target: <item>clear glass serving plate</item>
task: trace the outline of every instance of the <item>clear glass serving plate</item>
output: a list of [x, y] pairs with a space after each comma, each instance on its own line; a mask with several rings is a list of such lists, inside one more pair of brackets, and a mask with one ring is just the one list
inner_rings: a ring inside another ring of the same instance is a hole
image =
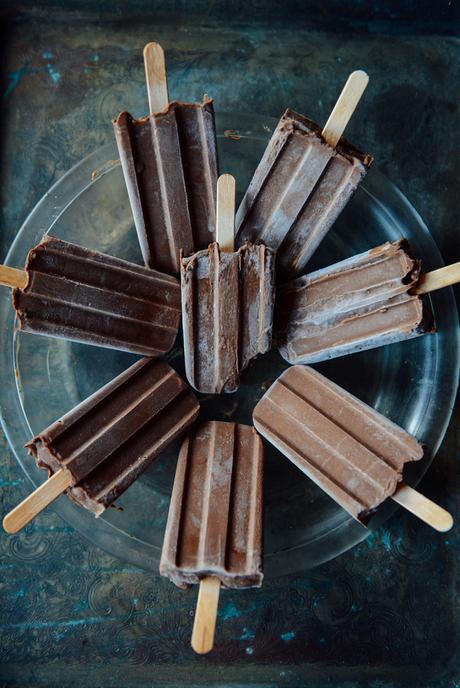
[[[437, 325], [436, 334], [342, 358], [315, 367], [418, 437], [427, 448], [424, 461], [411, 466], [406, 480], [415, 486], [430, 464], [442, 440], [452, 411], [458, 378], [459, 351], [457, 314], [451, 288], [430, 295]], [[38, 469], [23, 447], [27, 440], [131, 364], [136, 358], [130, 354], [17, 332], [10, 292], [2, 287], [0, 295], [0, 319], [2, 336], [0, 404], [3, 428], [19, 464], [35, 486], [45, 480], [45, 472]], [[23, 267], [27, 253], [45, 233], [139, 263], [141, 258], [115, 144], [107, 144], [74, 167], [51, 188], [25, 221], [7, 256], [8, 265]], [[303, 570], [335, 557], [365, 538], [369, 531], [358, 524], [273, 448], [267, 446], [265, 493], [265, 568], [267, 576]], [[178, 449], [177, 443], [157, 459], [150, 469], [99, 519], [62, 496], [50, 507], [85, 537], [116, 556], [151, 571], [157, 571]], [[391, 240], [407, 237], [427, 270], [442, 266], [441, 256], [424, 222], [399, 191], [374, 167], [316, 254], [310, 267], [323, 266]], [[220, 169], [235, 174], [240, 200], [277, 121], [256, 115], [227, 113], [217, 117]], [[275, 350], [259, 359], [243, 376], [240, 389], [235, 394], [201, 397], [202, 417], [250, 423], [253, 406], [286, 365]], [[166, 358], [179, 372], [184, 373], [181, 336]], [[369, 527], [376, 528], [394, 509], [391, 503], [384, 505]]]

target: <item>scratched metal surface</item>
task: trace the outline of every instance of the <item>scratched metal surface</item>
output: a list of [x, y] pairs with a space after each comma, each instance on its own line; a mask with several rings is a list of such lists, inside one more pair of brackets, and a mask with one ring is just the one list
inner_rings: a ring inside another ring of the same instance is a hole
[[[161, 2], [157, 14], [142, 0], [125, 3], [54, 2], [43, 3], [1, 3], [1, 180], [0, 253], [3, 257], [22, 221], [49, 186], [77, 161], [112, 137], [111, 117], [127, 106], [138, 116], [146, 110], [140, 51], [147, 39], [159, 38], [167, 50], [171, 93], [178, 99], [200, 98], [204, 89], [213, 95], [222, 110], [261, 112], [277, 117], [287, 104], [324, 122], [337, 90], [352, 67], [366, 67], [373, 83], [348, 131], [351, 139], [374, 153], [381, 169], [401, 188], [428, 223], [446, 261], [458, 260], [458, 122], [454, 84], [458, 84], [458, 46], [454, 11], [447, 1], [435, 13], [426, 2], [418, 3], [419, 19], [413, 23], [414, 3], [380, 3], [370, 18], [358, 2], [349, 14], [344, 2], [286, 4], [282, 13], [278, 3], [207, 3], [196, 0], [194, 14], [184, 11], [185, 3]], [[343, 556], [304, 575], [272, 579], [259, 591], [222, 593], [215, 652], [205, 658], [195, 657], [188, 645], [196, 592], [180, 593], [166, 581], [130, 567], [90, 545], [49, 510], [18, 536], [0, 535], [0, 686], [194, 686], [296, 686], [348, 688], [458, 688], [460, 684], [456, 610], [457, 566], [460, 542], [458, 530], [441, 537], [408, 515], [398, 513], [385, 528]], [[455, 454], [458, 445], [458, 416], [420, 489], [459, 515], [459, 486]], [[0, 503], [2, 514], [27, 494], [28, 485], [1, 436]]]

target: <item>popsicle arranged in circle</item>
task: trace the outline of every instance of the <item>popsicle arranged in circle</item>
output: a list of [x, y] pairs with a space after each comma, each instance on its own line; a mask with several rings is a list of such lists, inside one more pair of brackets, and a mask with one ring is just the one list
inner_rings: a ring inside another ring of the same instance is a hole
[[279, 288], [277, 296], [277, 334], [280, 354], [290, 363], [308, 364], [412, 338], [435, 330], [433, 316], [427, 299], [421, 298], [424, 294], [460, 281], [460, 262], [421, 275], [421, 261], [416, 259], [406, 240], [387, 243], [348, 259], [298, 278]]
[[308, 261], [359, 185], [372, 162], [372, 157], [359, 151], [341, 137], [370, 79], [365, 72], [358, 70], [351, 74], [323, 130], [310, 119], [289, 109], [283, 115], [276, 128], [244, 196], [236, 215], [237, 247], [247, 241], [260, 242], [277, 251], [277, 280], [285, 281], [304, 273]]
[[182, 444], [177, 465], [160, 564], [160, 573], [183, 589], [193, 584], [199, 584], [200, 588], [191, 645], [199, 654], [212, 650], [220, 586], [236, 589], [261, 586], [262, 582], [263, 478], [263, 443], [253, 428], [233, 423], [211, 421], [201, 423], [189, 433]]
[[121, 374], [30, 440], [26, 445], [39, 467], [48, 471], [50, 478], [6, 516], [3, 521], [4, 529], [11, 534], [17, 532], [66, 490], [71, 499], [99, 516], [140, 476], [169, 444], [189, 428], [199, 414], [199, 403], [187, 385], [169, 365], [159, 359], [141, 359]]
[[205, 95], [202, 103], [169, 102], [164, 52], [159, 43], [148, 43], [144, 49], [144, 58], [150, 114], [138, 120], [127, 112], [122, 112], [113, 122], [115, 135], [130, 203], [145, 264], [149, 267], [171, 274], [179, 273], [179, 253], [181, 249], [188, 255], [212, 242], [215, 235], [215, 194], [218, 171], [215, 123], [212, 100]]
[[170, 350], [174, 344], [180, 321], [180, 285], [174, 277], [46, 235], [28, 254], [25, 270], [0, 265], [0, 284], [13, 288], [13, 303], [21, 331], [52, 336], [148, 356], [157, 356]]
[[263, 245], [245, 244], [234, 252], [234, 218], [235, 180], [231, 175], [225, 174], [219, 177], [217, 188], [217, 240], [206, 249], [189, 257], [181, 258], [182, 319], [184, 336], [184, 352], [187, 380], [197, 391], [211, 393], [232, 392], [238, 388], [241, 373], [253, 359], [271, 348], [274, 300], [275, 253]]
[[310, 367], [304, 366], [291, 366], [277, 379], [254, 408], [253, 419], [256, 429], [333, 499], [361, 523], [366, 524], [377, 508], [390, 497], [441, 533], [449, 530], [453, 523], [451, 515], [402, 481], [404, 465], [423, 458], [424, 450], [416, 439], [397, 425]]

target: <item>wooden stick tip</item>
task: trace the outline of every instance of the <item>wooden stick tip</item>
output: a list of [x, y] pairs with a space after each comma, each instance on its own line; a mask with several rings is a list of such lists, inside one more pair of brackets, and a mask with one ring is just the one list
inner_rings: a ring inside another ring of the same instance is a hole
[[8, 514], [4, 516], [2, 523], [3, 528], [6, 533], [11, 534], [16, 534], [22, 528], [19, 528], [15, 527], [14, 523], [11, 523], [11, 519], [9, 518], [10, 514]]
[[392, 498], [399, 504], [412, 513], [420, 519], [439, 532], [446, 532], [452, 528], [453, 524], [453, 519], [450, 513], [423, 495], [413, 488], [401, 482], [397, 488]]
[[218, 181], [219, 184], [226, 184], [235, 186], [236, 182], [234, 176], [228, 173], [224, 173], [219, 176]]
[[358, 79], [367, 85], [369, 81], [369, 76], [366, 71], [359, 69], [361, 70], [356, 70], [351, 73], [350, 76], [351, 77], [355, 79]]
[[445, 510], [445, 514], [438, 518], [435, 528], [440, 532], [447, 532], [452, 528], [454, 523], [452, 515]]
[[145, 45], [143, 49], [143, 54], [145, 58], [148, 54], [155, 53], [159, 53], [164, 54], [164, 51], [162, 47], [159, 43], [155, 42], [150, 42]]
[[202, 655], [208, 654], [213, 648], [214, 642], [210, 641], [206, 638], [199, 639], [192, 637], [191, 646], [195, 653]]

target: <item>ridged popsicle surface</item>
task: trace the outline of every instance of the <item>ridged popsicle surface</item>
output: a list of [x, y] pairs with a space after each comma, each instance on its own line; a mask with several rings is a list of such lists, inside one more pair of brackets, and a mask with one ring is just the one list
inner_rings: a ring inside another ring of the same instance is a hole
[[174, 344], [180, 321], [180, 286], [176, 278], [146, 268], [48, 236], [29, 253], [26, 266], [28, 281], [26, 288], [13, 290], [13, 302], [21, 330], [117, 349], [148, 356], [157, 356], [170, 350]]
[[171, 274], [179, 273], [180, 251], [188, 255], [205, 247], [215, 239], [215, 228], [216, 187], [218, 172], [216, 134], [212, 100], [205, 98], [202, 104], [173, 102], [163, 111], [137, 120], [126, 112], [121, 113], [114, 122], [114, 131], [137, 232], [144, 260], [147, 266]]
[[293, 366], [284, 372], [256, 405], [253, 414], [254, 425], [259, 432], [356, 519], [366, 523], [371, 513], [387, 498], [393, 495], [402, 477], [404, 464], [423, 458], [423, 449], [416, 439], [390, 420], [335, 384], [313, 369], [305, 366]]
[[274, 302], [274, 276], [275, 258], [273, 252], [262, 245], [253, 246], [247, 243], [234, 253], [221, 252], [217, 243], [213, 243], [208, 249], [182, 260], [181, 273], [182, 305], [182, 319], [184, 335], [184, 352], [187, 378], [191, 385], [200, 392], [217, 393], [234, 391], [238, 387], [241, 373], [254, 357], [269, 350], [271, 346]]
[[331, 148], [321, 136], [320, 126], [288, 108], [281, 119], [268, 145], [239, 207], [236, 218], [237, 246], [247, 241], [263, 243], [277, 252], [277, 274], [282, 281], [303, 273], [312, 255], [349, 200], [366, 173], [373, 157], [361, 153], [342, 138], [335, 149]]
[[209, 575], [217, 576], [224, 586], [234, 588], [260, 586], [262, 582], [263, 476], [263, 443], [253, 428], [239, 424], [210, 421], [199, 425], [184, 440], [179, 456], [161, 558], [160, 573], [169, 578], [178, 586], [185, 587]]
[[72, 478], [72, 486], [68, 492], [75, 501], [99, 515], [130, 486], [168, 444], [188, 429], [198, 415], [199, 403], [187, 385], [168, 364], [158, 359], [142, 359], [40, 433], [26, 445], [40, 467], [47, 469], [50, 475], [63, 468]]
[[412, 257], [407, 241], [385, 243], [376, 248], [299, 278], [279, 289], [277, 303], [277, 327], [280, 354], [289, 362], [308, 364], [415, 337], [433, 329], [433, 320], [426, 300], [410, 292], [420, 277], [420, 262]]

